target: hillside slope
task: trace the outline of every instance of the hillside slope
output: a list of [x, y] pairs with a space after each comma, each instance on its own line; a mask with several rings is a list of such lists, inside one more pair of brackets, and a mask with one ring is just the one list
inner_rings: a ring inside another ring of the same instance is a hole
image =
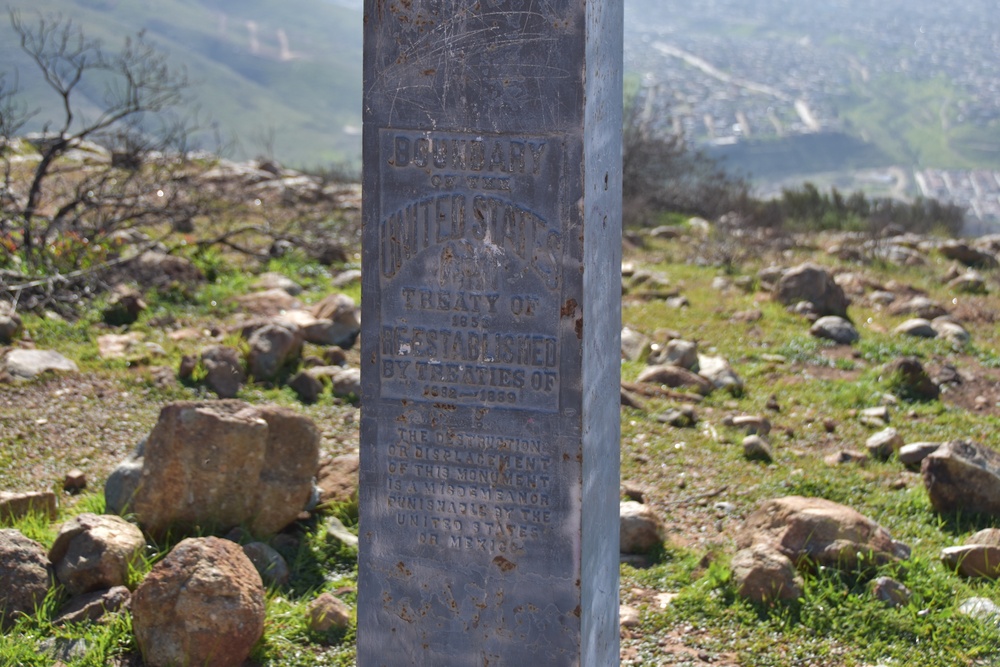
[[[37, 11], [47, 15], [58, 13], [75, 21], [89, 37], [101, 39], [109, 50], [117, 49], [124, 37], [143, 30], [154, 43], [168, 53], [174, 66], [186, 68], [194, 85], [191, 92], [207, 125], [204, 141], [216, 130], [226, 142], [233, 141], [236, 156], [271, 152], [282, 161], [307, 166], [357, 160], [360, 152], [359, 125], [361, 98], [361, 12], [340, 5], [316, 0], [287, 0], [279, 4], [255, 0], [165, 0], [154, 4], [146, 0], [13, 0], [6, 5], [30, 23]], [[40, 129], [51, 116], [56, 101], [38, 77], [33, 64], [19, 48], [8, 20], [0, 21], [0, 61], [5, 71], [15, 70], [30, 107], [41, 109], [29, 129]], [[98, 104], [102, 90], [86, 90], [89, 104]]]

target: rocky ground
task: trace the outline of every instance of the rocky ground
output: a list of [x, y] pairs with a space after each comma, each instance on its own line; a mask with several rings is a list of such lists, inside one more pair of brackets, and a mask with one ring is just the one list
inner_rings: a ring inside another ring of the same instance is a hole
[[[622, 420], [622, 665], [757, 665], [996, 664], [1000, 659], [1000, 567], [1000, 459], [996, 429], [1000, 412], [1000, 351], [997, 238], [967, 243], [907, 235], [782, 236], [697, 220], [627, 236], [623, 269]], [[35, 651], [51, 634], [70, 640], [76, 632], [54, 631], [50, 621], [97, 591], [108, 609], [131, 603], [131, 629], [114, 630], [111, 649], [82, 629], [90, 644], [59, 659], [71, 664], [134, 663], [169, 664], [147, 647], [177, 645], [189, 656], [203, 656], [173, 632], [178, 621], [143, 610], [163, 609], [176, 572], [234, 584], [230, 596], [260, 633], [230, 633], [252, 664], [351, 664], [351, 462], [358, 446], [358, 268], [350, 247], [330, 266], [292, 246], [273, 258], [206, 275], [204, 264], [150, 250], [111, 292], [82, 310], [80, 319], [7, 308], [0, 316], [4, 349], [0, 412], [0, 516], [39, 543], [33, 558], [63, 585], [40, 619], [13, 625], [0, 644], [0, 655], [52, 665], [58, 652]], [[128, 501], [131, 476], [193, 465], [179, 431], [188, 418], [239, 444], [241, 475], [274, 469], [261, 420], [285, 419], [310, 433], [311, 447], [284, 478], [283, 514], [264, 525], [254, 499], [224, 474], [181, 489], [168, 479], [161, 494]], [[60, 544], [82, 534], [96, 551], [120, 553], [117, 567], [86, 584]], [[147, 534], [112, 550], [133, 523], [103, 525], [110, 508], [140, 522]], [[208, 536], [217, 523], [231, 540], [164, 538], [165, 526], [180, 522], [191, 535]], [[320, 185], [285, 173], [282, 192], [316, 192]], [[324, 496], [312, 496], [311, 477], [318, 471]], [[15, 518], [27, 504], [43, 521]], [[208, 559], [219, 567], [197, 574], [195, 563]], [[12, 554], [29, 548], [10, 535]], [[322, 624], [343, 614], [340, 631]], [[334, 574], [315, 578], [326, 562]], [[262, 405], [282, 406], [260, 417]]]

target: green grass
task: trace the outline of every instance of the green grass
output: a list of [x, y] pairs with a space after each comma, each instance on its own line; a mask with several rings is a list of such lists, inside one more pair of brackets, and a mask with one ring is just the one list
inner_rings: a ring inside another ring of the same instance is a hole
[[853, 97], [845, 106], [844, 116], [849, 122], [854, 133], [865, 137], [877, 145], [898, 164], [922, 167], [953, 168], [972, 168], [996, 165], [996, 149], [977, 150], [977, 146], [995, 146], [989, 128], [978, 128], [956, 122], [957, 104], [962, 94], [946, 79], [919, 80], [894, 77], [881, 77], [868, 83], [857, 82]]

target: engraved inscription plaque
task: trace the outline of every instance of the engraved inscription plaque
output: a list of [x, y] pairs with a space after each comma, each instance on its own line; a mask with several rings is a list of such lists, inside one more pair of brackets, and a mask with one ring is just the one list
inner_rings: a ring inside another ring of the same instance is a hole
[[358, 663], [361, 667], [509, 665], [600, 666], [618, 663], [618, 393], [620, 310], [621, 1], [614, 0], [365, 0], [364, 222]]

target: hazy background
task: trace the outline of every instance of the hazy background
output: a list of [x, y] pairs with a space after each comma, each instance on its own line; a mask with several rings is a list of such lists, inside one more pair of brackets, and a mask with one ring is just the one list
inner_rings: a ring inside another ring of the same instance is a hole
[[[908, 198], [922, 193], [971, 204], [973, 216], [1000, 216], [1000, 38], [994, 0], [941, 3], [936, 0], [697, 0], [626, 0], [626, 75], [630, 91], [642, 90], [655, 101], [660, 121], [750, 178], [763, 195], [807, 178], [821, 185]], [[113, 46], [125, 35], [144, 29], [196, 83], [192, 93], [220, 136], [234, 140], [233, 156], [269, 155], [293, 166], [312, 167], [360, 160], [362, 20], [359, 0], [17, 0], [6, 3], [29, 19], [37, 12], [60, 12], [77, 20], [87, 33]], [[30, 103], [43, 109], [32, 129], [39, 128], [51, 99], [14, 42], [6, 19], [0, 21], [0, 62], [5, 70], [16, 68]], [[88, 92], [99, 103], [99, 89]]]

